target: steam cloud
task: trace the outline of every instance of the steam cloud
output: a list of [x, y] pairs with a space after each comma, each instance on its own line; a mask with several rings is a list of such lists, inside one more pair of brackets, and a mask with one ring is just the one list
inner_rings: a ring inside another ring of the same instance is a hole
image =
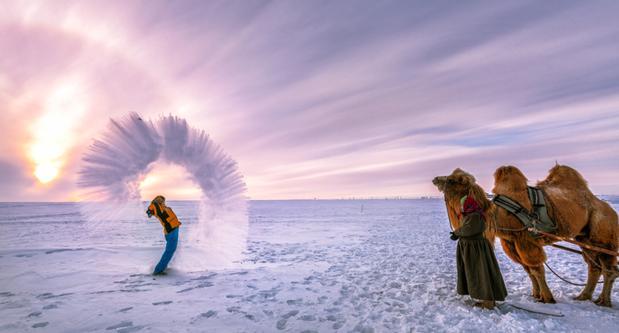
[[192, 181], [202, 190], [197, 224], [191, 226], [191, 232], [181, 232], [181, 246], [174, 265], [186, 269], [198, 270], [215, 267], [225, 267], [241, 260], [246, 243], [248, 223], [244, 181], [235, 162], [203, 131], [190, 127], [186, 120], [173, 116], [162, 117], [156, 122], [144, 120], [135, 112], [119, 120], [112, 119], [108, 129], [99, 140], [95, 140], [83, 157], [83, 164], [79, 172], [78, 186], [83, 190], [81, 209], [93, 231], [103, 224], [114, 223], [125, 220], [143, 219], [145, 206], [140, 201], [139, 183], [150, 170], [154, 162], [160, 160], [182, 166], [189, 172]]

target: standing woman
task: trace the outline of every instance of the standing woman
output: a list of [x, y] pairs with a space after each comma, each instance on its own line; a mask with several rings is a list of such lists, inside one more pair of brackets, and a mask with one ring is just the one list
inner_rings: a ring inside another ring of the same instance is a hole
[[165, 250], [159, 262], [156, 266], [153, 273], [155, 275], [160, 275], [165, 274], [164, 272], [174, 253], [177, 247], [178, 239], [178, 230], [181, 224], [172, 209], [166, 206], [164, 196], [159, 195], [153, 199], [146, 212], [149, 218], [155, 215], [163, 226], [166, 243]]
[[468, 295], [472, 298], [482, 300], [474, 305], [489, 309], [493, 309], [497, 301], [503, 301], [507, 295], [507, 291], [497, 261], [490, 243], [483, 235], [486, 227], [483, 210], [471, 195], [461, 198], [461, 204], [462, 220], [461, 227], [451, 233], [451, 240], [458, 240], [457, 251], [457, 292], [461, 295]]

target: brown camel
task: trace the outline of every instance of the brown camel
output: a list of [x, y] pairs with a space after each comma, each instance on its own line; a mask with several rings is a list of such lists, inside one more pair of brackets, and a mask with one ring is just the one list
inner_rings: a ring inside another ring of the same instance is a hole
[[[594, 196], [588, 188], [586, 182], [578, 172], [570, 167], [557, 165], [551, 169], [547, 178], [537, 184], [544, 191], [550, 216], [558, 225], [556, 235], [566, 237], [573, 237], [581, 242], [616, 251], [619, 246], [619, 224], [616, 212], [606, 203]], [[475, 183], [474, 177], [460, 169], [456, 169], [451, 175], [434, 178], [433, 183], [444, 193], [450, 222], [455, 229], [459, 223], [457, 215], [460, 197], [470, 194], [485, 205], [490, 232], [485, 235], [492, 241], [494, 234], [500, 238], [502, 246], [507, 256], [524, 267], [532, 282], [532, 295], [541, 302], [554, 303], [555, 301], [546, 283], [544, 267], [546, 256], [542, 246], [554, 243], [554, 239], [532, 237], [519, 220], [505, 210], [497, 207], [487, 198], [482, 188]], [[611, 293], [613, 282], [619, 275], [619, 271], [616, 266], [618, 258], [582, 248], [584, 258], [589, 267], [587, 283], [580, 295], [575, 298], [581, 300], [591, 299], [599, 276], [604, 273], [604, 284], [602, 292], [595, 303], [604, 306], [611, 306]], [[531, 205], [527, 193], [527, 180], [520, 170], [512, 166], [507, 166], [496, 169], [493, 193], [505, 195], [520, 203], [524, 208], [531, 210]]]

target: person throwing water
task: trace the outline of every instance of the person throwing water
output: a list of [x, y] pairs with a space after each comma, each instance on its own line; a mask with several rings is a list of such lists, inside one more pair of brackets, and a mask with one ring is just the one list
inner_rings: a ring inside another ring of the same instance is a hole
[[154, 270], [153, 275], [163, 275], [165, 270], [173, 255], [177, 247], [179, 228], [181, 224], [176, 215], [171, 208], [166, 206], [164, 197], [158, 194], [151, 202], [146, 211], [146, 213], [149, 218], [155, 215], [163, 227], [166, 241], [166, 246], [161, 258]]

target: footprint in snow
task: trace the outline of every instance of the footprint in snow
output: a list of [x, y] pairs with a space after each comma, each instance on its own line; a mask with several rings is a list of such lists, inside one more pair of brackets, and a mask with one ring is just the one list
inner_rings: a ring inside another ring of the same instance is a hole
[[193, 281], [200, 280], [204, 280], [209, 279], [217, 275], [217, 273], [209, 273], [211, 274], [204, 275], [191, 279]]
[[253, 321], [256, 321], [256, 319], [254, 315], [250, 314], [247, 314], [246, 312], [245, 317], [245, 318]]
[[283, 319], [287, 319], [291, 317], [296, 316], [299, 312], [299, 310], [293, 310], [291, 311], [290, 311], [282, 316]]
[[122, 328], [130, 327], [133, 326], [133, 322], [131, 321], [124, 321], [120, 323], [112, 326], [107, 327], [106, 330], [114, 330]]
[[303, 300], [299, 298], [300, 299], [288, 300], [285, 302], [289, 305], [301, 304]]
[[52, 293], [51, 293], [47, 292], [49, 293], [45, 293], [35, 296], [39, 299], [47, 299], [56, 298], [73, 295], [75, 293], [66, 293], [55, 295]]
[[194, 325], [197, 322], [203, 319], [209, 319], [209, 318], [217, 316], [217, 311], [211, 310], [208, 311], [203, 313], [201, 313], [195, 317], [190, 321], [190, 324]]
[[50, 323], [48, 322], [41, 322], [39, 323], [34, 323], [36, 324], [32, 325], [32, 328], [40, 328], [45, 327]]
[[123, 328], [117, 330], [116, 333], [129, 333], [138, 331], [145, 327], [146, 326], [131, 326]]
[[337, 329], [341, 328], [344, 324], [344, 322], [337, 322], [333, 324], [332, 327], [332, 328], [337, 330]]
[[195, 289], [206, 288], [213, 286], [214, 284], [210, 282], [204, 282], [192, 287], [186, 288], [176, 292], [178, 293], [182, 293], [190, 291]]
[[288, 319], [279, 319], [281, 320], [277, 321], [276, 326], [278, 330], [282, 330], [286, 328], [287, 320]]
[[402, 287], [402, 284], [398, 282], [391, 282], [389, 285], [390, 288], [399, 289]]
[[216, 316], [217, 312], [213, 310], [209, 310], [209, 311], [205, 313], [201, 313], [200, 316], [201, 317], [205, 318], [209, 318], [215, 316]]
[[231, 306], [233, 307], [228, 307], [226, 310], [227, 312], [232, 313], [236, 313], [240, 312], [240, 307], [238, 306]]
[[79, 251], [88, 250], [84, 248], [76, 248], [74, 249], [59, 249], [49, 250], [44, 253], [47, 254], [52, 254], [62, 252], [66, 252]]
[[151, 304], [156, 306], [160, 305], [165, 305], [173, 303], [173, 301], [162, 301], [160, 302], [155, 302]]

